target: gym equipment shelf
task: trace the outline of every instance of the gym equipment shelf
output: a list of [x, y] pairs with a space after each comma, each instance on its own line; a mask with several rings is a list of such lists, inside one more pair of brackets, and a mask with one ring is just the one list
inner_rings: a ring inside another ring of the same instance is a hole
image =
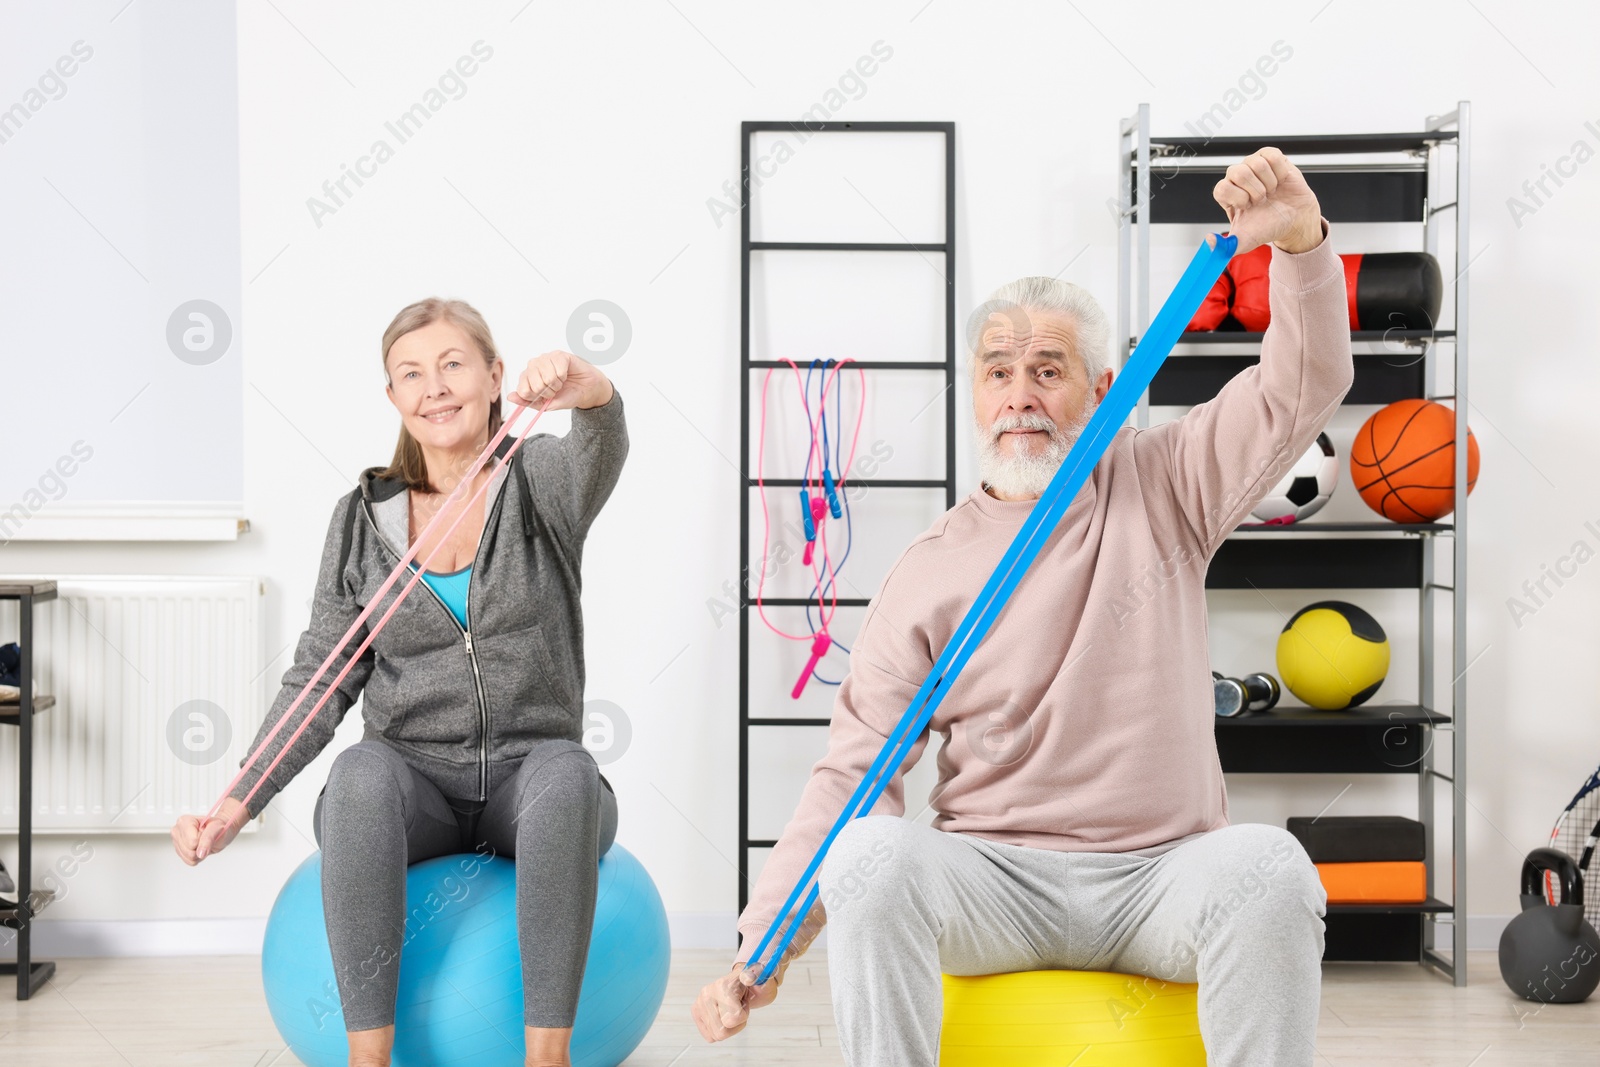
[[1319, 539], [1283, 536], [1251, 537], [1229, 535], [1212, 557], [1205, 581], [1206, 589], [1310, 589], [1417, 588], [1424, 581], [1428, 537], [1346, 537]]
[[[1248, 366], [1259, 362], [1259, 356], [1239, 355], [1196, 354], [1170, 357], [1159, 369], [1147, 392], [1149, 405], [1190, 406], [1209, 400], [1230, 380]], [[1346, 405], [1385, 405], [1401, 399], [1419, 398], [1431, 395], [1425, 381], [1425, 365], [1419, 353], [1408, 353], [1404, 362], [1397, 362], [1393, 354], [1355, 353], [1353, 357], [1354, 380], [1342, 403]], [[1434, 334], [1434, 339], [1453, 340], [1440, 334]]]
[[[741, 914], [748, 902], [749, 884], [746, 876], [750, 850], [774, 847], [774, 840], [750, 838], [750, 730], [754, 727], [828, 725], [828, 718], [750, 716], [750, 656], [751, 605], [745, 581], [750, 569], [750, 497], [757, 484], [750, 469], [751, 437], [751, 371], [789, 367], [783, 360], [751, 360], [751, 253], [837, 251], [868, 253], [918, 253], [944, 256], [944, 358], [939, 361], [895, 360], [855, 360], [849, 365], [869, 371], [938, 371], [944, 373], [944, 477], [940, 479], [849, 479], [852, 483], [874, 488], [926, 490], [942, 489], [945, 509], [954, 506], [956, 479], [955, 432], [956, 363], [955, 358], [955, 124], [951, 122], [873, 122], [749, 121], [741, 123], [740, 142], [742, 186], [741, 237], [741, 453], [739, 647], [739, 750], [738, 905]], [[751, 241], [751, 140], [759, 132], [796, 133], [934, 133], [943, 135], [944, 241], [937, 243]], [[768, 597], [762, 603], [777, 607], [800, 607], [814, 602], [804, 598]], [[838, 597], [837, 607], [867, 607], [869, 599]], [[801, 479], [764, 479], [768, 486], [799, 487]]]
[[1231, 718], [1218, 718], [1217, 727], [1246, 728], [1277, 726], [1332, 726], [1357, 727], [1376, 723], [1407, 724], [1419, 723], [1436, 724], [1449, 723], [1449, 717], [1415, 704], [1384, 704], [1380, 705], [1361, 705], [1347, 710], [1326, 711], [1305, 707], [1278, 706], [1269, 713], [1239, 716]]
[[[1397, 152], [1415, 153], [1425, 151], [1431, 146], [1456, 140], [1456, 131], [1430, 129], [1414, 133], [1388, 133], [1321, 135], [1289, 135], [1273, 138], [1270, 143], [1289, 155]], [[1152, 156], [1159, 158], [1173, 156], [1241, 158], [1262, 147], [1263, 139], [1255, 137], [1158, 138], [1148, 138]]]
[[[1430, 329], [1408, 329], [1396, 328], [1385, 330], [1351, 330], [1352, 343], [1390, 343], [1403, 344], [1409, 347], [1420, 347], [1420, 343], [1432, 340], [1445, 340], [1453, 337], [1453, 331]], [[1208, 344], [1259, 344], [1265, 334], [1261, 332], [1220, 330], [1184, 335], [1178, 340], [1177, 345]]]
[[56, 972], [55, 962], [31, 960], [32, 918], [54, 899], [54, 891], [32, 888], [32, 817], [33, 715], [55, 705], [54, 696], [34, 693], [34, 607], [58, 598], [56, 582], [0, 578], [0, 600], [16, 600], [19, 605], [19, 644], [21, 649], [18, 703], [0, 706], [0, 724], [15, 725], [19, 731], [18, 820], [18, 860], [15, 880], [20, 892], [16, 901], [0, 897], [0, 926], [16, 930], [16, 962], [0, 962], [0, 975], [16, 975], [16, 999], [25, 1001]]
[[1449, 729], [1449, 718], [1416, 705], [1363, 706], [1339, 713], [1290, 706], [1267, 713], [1216, 719], [1216, 739], [1220, 762], [1225, 773], [1252, 773], [1414, 774], [1432, 745], [1432, 731]]
[[1355, 914], [1376, 914], [1391, 913], [1400, 914], [1447, 913], [1452, 910], [1450, 904], [1431, 897], [1424, 901], [1413, 903], [1347, 904], [1328, 904], [1325, 909], [1330, 913]]
[[[0, 702], [0, 722], [19, 719], [21, 712], [21, 704], [17, 702]], [[31, 705], [31, 710], [34, 715], [54, 706], [56, 698], [52, 695], [41, 694], [34, 696]]]
[[[1324, 215], [1331, 221], [1390, 222], [1417, 221], [1426, 209], [1428, 176], [1425, 165], [1420, 164], [1342, 165], [1336, 167], [1300, 166], [1315, 188]], [[1146, 200], [1151, 206], [1151, 221], [1158, 223], [1191, 222], [1212, 218], [1220, 211], [1213, 197], [1214, 185], [1226, 175], [1224, 167], [1184, 167], [1165, 159], [1156, 174], [1157, 186]]]
[[[1419, 595], [1419, 691], [1416, 704], [1364, 706], [1342, 713], [1293, 708], [1217, 721], [1216, 734], [1223, 771], [1237, 773], [1415, 774], [1419, 817], [1425, 828], [1428, 901], [1411, 905], [1338, 905], [1328, 907], [1325, 960], [1409, 960], [1438, 969], [1458, 986], [1466, 985], [1466, 687], [1467, 395], [1469, 103], [1461, 100], [1449, 114], [1429, 117], [1422, 132], [1152, 138], [1148, 103], [1119, 124], [1118, 340], [1124, 364], [1150, 320], [1150, 228], [1152, 224], [1227, 225], [1211, 194], [1226, 165], [1270, 143], [1294, 158], [1316, 191], [1323, 215], [1333, 222], [1392, 222], [1420, 226], [1420, 245], [1437, 257], [1444, 213], [1453, 212], [1453, 265], [1444, 264], [1455, 315], [1447, 329], [1351, 332], [1356, 377], [1344, 405], [1381, 405], [1413, 397], [1455, 401], [1455, 501], [1448, 523], [1308, 523], [1277, 527], [1238, 527], [1211, 559], [1206, 588], [1415, 589]], [[1149, 406], [1192, 406], [1207, 401], [1260, 355], [1191, 353], [1191, 348], [1260, 345], [1261, 333], [1219, 331], [1184, 335], [1136, 409], [1137, 426], [1149, 426]], [[1449, 707], [1435, 709], [1435, 598], [1440, 591], [1451, 594]], [[1435, 897], [1437, 818], [1440, 807], [1450, 811], [1449, 902]], [[1454, 347], [1450, 395], [1438, 395], [1439, 345]], [[1436, 576], [1436, 540], [1452, 538], [1449, 581]], [[1450, 775], [1435, 768], [1435, 743], [1448, 738]], [[1448, 954], [1436, 944], [1441, 925], [1451, 928]], [[1355, 156], [1335, 162], [1307, 162], [1307, 157]], [[1342, 535], [1322, 538], [1286, 536], [1317, 532]]]
[[1235, 529], [1239, 533], [1258, 533], [1275, 535], [1279, 534], [1329, 532], [1335, 531], [1401, 535], [1451, 530], [1451, 525], [1447, 523], [1397, 523], [1381, 520], [1366, 522], [1347, 522], [1343, 521], [1323, 522], [1312, 521], [1279, 525], [1242, 524]]

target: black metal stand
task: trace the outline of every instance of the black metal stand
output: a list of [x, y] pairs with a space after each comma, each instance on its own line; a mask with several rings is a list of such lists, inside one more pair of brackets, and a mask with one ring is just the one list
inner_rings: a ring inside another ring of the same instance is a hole
[[56, 972], [55, 962], [31, 960], [31, 920], [54, 896], [53, 891], [31, 889], [32, 806], [32, 719], [35, 712], [45, 710], [56, 702], [52, 696], [35, 694], [33, 677], [34, 629], [34, 605], [56, 599], [55, 581], [24, 581], [0, 579], [0, 600], [17, 600], [20, 608], [19, 641], [21, 648], [20, 677], [20, 698], [18, 704], [0, 704], [0, 724], [12, 724], [19, 728], [18, 828], [19, 854], [16, 878], [19, 896], [15, 901], [0, 897], [0, 926], [16, 930], [17, 955], [15, 963], [0, 963], [0, 975], [16, 975], [16, 999], [25, 1000]]
[[[945, 255], [945, 351], [943, 361], [855, 361], [850, 365], [871, 371], [945, 371], [944, 410], [945, 477], [941, 479], [850, 479], [871, 488], [943, 489], [946, 509], [955, 504], [955, 399], [956, 395], [955, 330], [955, 124], [951, 122], [742, 122], [741, 127], [742, 210], [741, 215], [741, 463], [740, 552], [739, 849], [738, 902], [741, 913], [748, 902], [746, 874], [750, 849], [772, 847], [776, 841], [749, 838], [749, 737], [752, 726], [828, 726], [827, 717], [751, 717], [749, 705], [749, 670], [750, 606], [747, 594], [750, 534], [750, 493], [757, 483], [750, 472], [752, 371], [789, 365], [782, 361], [750, 359], [750, 264], [752, 252], [829, 251], [940, 254]], [[752, 242], [750, 238], [751, 187], [751, 138], [758, 132], [803, 132], [810, 134], [824, 132], [942, 133], [944, 137], [944, 240], [936, 244], [865, 242]], [[765, 605], [802, 607], [809, 602], [802, 598], [767, 598]], [[866, 607], [868, 599], [838, 597], [840, 607]], [[766, 479], [768, 486], [799, 486], [799, 479]]]

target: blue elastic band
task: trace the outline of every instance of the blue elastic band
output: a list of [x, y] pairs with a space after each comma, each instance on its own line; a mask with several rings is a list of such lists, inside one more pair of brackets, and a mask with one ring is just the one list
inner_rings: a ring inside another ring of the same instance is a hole
[[[870, 810], [892, 779], [888, 766], [899, 768], [963, 668], [1088, 477], [1234, 253], [1238, 241], [1232, 236], [1215, 235], [1215, 244], [1203, 242], [1079, 438], [1037, 502], [888, 739], [747, 962], [747, 967], [758, 966], [775, 934], [783, 931], [773, 952], [758, 974], [757, 984], [767, 982], [818, 898], [819, 886], [813, 880], [834, 840], [847, 822]], [[794, 905], [804, 892], [804, 902], [797, 910]]]

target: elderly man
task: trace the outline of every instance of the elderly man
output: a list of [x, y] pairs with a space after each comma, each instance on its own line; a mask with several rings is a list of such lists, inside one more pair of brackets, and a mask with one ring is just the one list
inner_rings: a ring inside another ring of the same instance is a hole
[[691, 1012], [708, 1041], [741, 1031], [751, 1010], [773, 1001], [785, 969], [827, 921], [829, 973], [842, 1050], [849, 1064], [901, 1067], [936, 1063], [942, 1012], [940, 971], [965, 975], [1041, 969], [1111, 970], [1198, 984], [1201, 1030], [1211, 1065], [1313, 1063], [1326, 895], [1306, 854], [1282, 828], [1230, 824], [1215, 740], [1203, 578], [1221, 542], [1323, 430], [1353, 381], [1344, 276], [1313, 192], [1282, 152], [1267, 147], [1230, 168], [1214, 190], [1243, 252], [1271, 241], [1270, 324], [1255, 365], [1180, 418], [1149, 429], [1121, 428], [929, 726], [943, 737], [932, 827], [904, 819], [903, 779], [930, 739], [925, 731], [871, 814], [845, 826], [820, 869], [820, 903], [768, 984], [743, 965], [1110, 384], [1108, 320], [1090, 295], [1072, 285], [1034, 277], [1004, 286], [972, 321], [973, 383], [983, 485], [908, 546], [867, 611], [833, 712], [828, 743], [738, 922], [743, 941], [732, 973], [704, 987]]

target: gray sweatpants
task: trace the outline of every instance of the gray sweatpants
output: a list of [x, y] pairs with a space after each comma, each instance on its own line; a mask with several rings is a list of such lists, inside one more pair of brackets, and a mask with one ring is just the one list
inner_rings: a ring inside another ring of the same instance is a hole
[[1326, 898], [1317, 873], [1299, 843], [1282, 828], [1244, 824], [1213, 831], [1152, 858], [1120, 853], [1063, 852], [996, 843], [887, 816], [867, 816], [848, 824], [830, 849], [819, 874], [820, 894], [827, 916], [829, 973], [842, 1050], [850, 1065], [912, 1067], [936, 1064], [942, 1016], [941, 971], [957, 976], [1051, 969], [1116, 971], [1199, 985], [1199, 1022], [1210, 1067], [1299, 1067], [1313, 1064]]
[[539, 742], [513, 771], [503, 770], [485, 802], [447, 798], [431, 780], [383, 741], [367, 739], [347, 747], [335, 759], [313, 817], [314, 831], [323, 854], [322, 887], [326, 923], [347, 1032], [393, 1024], [398, 983], [398, 958], [405, 939], [405, 872], [408, 865], [440, 855], [477, 852], [516, 859], [517, 926], [524, 984], [525, 1026], [570, 1028], [575, 1017], [594, 915], [599, 860], [615, 838], [618, 805], [589, 751], [562, 738]]

